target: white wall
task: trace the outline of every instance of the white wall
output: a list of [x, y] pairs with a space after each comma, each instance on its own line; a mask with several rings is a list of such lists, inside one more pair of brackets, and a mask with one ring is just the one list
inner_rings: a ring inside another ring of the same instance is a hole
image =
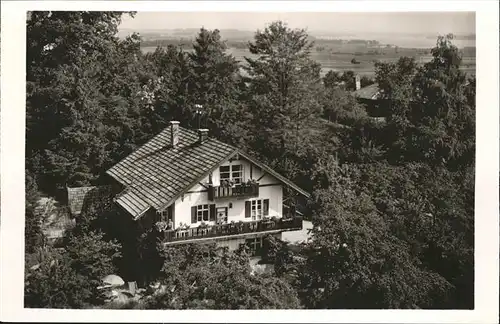
[[[245, 198], [224, 198], [213, 201], [208, 200], [208, 193], [205, 188], [198, 184], [194, 186], [182, 197], [178, 198], [175, 203], [174, 220], [174, 226], [178, 227], [181, 223], [188, 224], [192, 227], [196, 227], [200, 223], [191, 224], [191, 207], [203, 204], [216, 204], [216, 207], [229, 207], [229, 203], [232, 203], [232, 208], [228, 208], [228, 222], [235, 221], [251, 221], [251, 218], [245, 218], [245, 201], [249, 200], [264, 199], [269, 199], [269, 216], [282, 217], [282, 205], [283, 195], [281, 182], [270, 175], [266, 174], [259, 182], [260, 185], [273, 184], [277, 185], [259, 187], [259, 197]], [[243, 164], [244, 172], [244, 181], [250, 179], [250, 162], [241, 161], [233, 161], [232, 164]], [[218, 168], [212, 173], [212, 180], [215, 186], [220, 185]], [[255, 166], [252, 167], [253, 179], [257, 180], [262, 175], [262, 171]], [[208, 177], [207, 177], [199, 182], [208, 184]], [[229, 161], [220, 165], [227, 165], [231, 164]], [[215, 222], [208, 222], [209, 225], [214, 225]], [[198, 192], [204, 190], [204, 192]]]
[[[251, 163], [245, 160], [241, 159], [239, 160], [235, 160], [231, 162], [227, 161], [221, 164], [220, 166], [237, 165], [243, 165], [243, 181], [248, 181], [246, 180], [252, 179], [256, 180], [260, 178], [263, 171], [258, 167], [254, 165], [251, 166]], [[265, 175], [259, 182], [261, 185], [263, 184], [280, 183], [280, 181], [269, 175]], [[219, 167], [212, 173], [212, 181], [214, 186], [220, 186], [220, 180]], [[208, 177], [200, 182], [204, 183], [208, 183]], [[250, 177], [250, 173], [252, 173], [252, 177]]]

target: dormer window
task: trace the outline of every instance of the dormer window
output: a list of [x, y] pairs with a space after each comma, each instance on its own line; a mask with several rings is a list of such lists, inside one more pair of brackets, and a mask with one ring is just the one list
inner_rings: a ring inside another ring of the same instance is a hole
[[221, 166], [220, 169], [220, 180], [223, 181], [231, 181], [235, 184], [241, 184], [243, 181], [243, 166], [241, 165], [229, 165], [227, 166]]

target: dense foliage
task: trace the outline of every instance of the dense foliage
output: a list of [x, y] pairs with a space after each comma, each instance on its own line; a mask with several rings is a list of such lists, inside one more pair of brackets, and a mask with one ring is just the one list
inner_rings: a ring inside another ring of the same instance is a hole
[[[474, 213], [475, 79], [462, 73], [460, 52], [451, 42], [451, 37], [439, 37], [430, 62], [420, 66], [411, 58], [403, 57], [396, 63], [377, 63], [375, 80], [361, 79], [362, 87], [376, 81], [391, 111], [385, 123], [376, 122], [354, 98], [355, 76], [351, 70], [341, 74], [331, 71], [321, 79], [320, 65], [309, 56], [314, 44], [304, 30], [295, 30], [278, 21], [257, 32], [247, 47], [257, 58], [248, 58], [244, 71], [227, 50], [218, 30], [201, 29], [189, 53], [181, 46], [158, 47], [153, 53], [141, 54], [138, 34], [121, 40], [115, 36], [123, 12], [33, 12], [28, 19], [27, 34], [26, 257], [26, 305], [30, 307], [85, 307], [102, 305], [103, 299], [97, 288], [101, 277], [117, 271], [144, 284], [159, 281], [166, 289], [139, 306], [143, 308], [202, 309], [282, 308], [474, 308]], [[248, 151], [314, 194], [307, 208], [314, 225], [312, 242], [298, 247], [271, 239], [266, 240], [264, 261], [274, 263], [274, 275], [252, 275], [245, 251], [231, 252], [211, 246], [184, 246], [158, 250], [153, 234], [127, 230], [126, 217], [109, 206], [110, 198], [97, 208], [84, 211], [77, 226], [69, 233], [62, 250], [47, 247], [41, 228], [42, 221], [35, 211], [40, 195], [58, 196], [63, 187], [105, 183], [104, 171], [163, 128], [174, 118], [187, 127], [209, 127], [211, 135]]]
[[112, 241], [104, 241], [102, 233], [90, 232], [86, 234], [71, 237], [62, 251], [49, 248], [37, 248], [34, 254], [30, 255], [26, 262], [29, 267], [25, 271], [26, 282], [25, 295], [25, 304], [30, 307], [67, 308], [82, 308], [102, 304], [106, 298], [98, 288], [102, 283], [101, 278], [115, 271], [114, 260], [120, 257], [120, 245]]
[[159, 280], [165, 287], [164, 292], [156, 296], [147, 304], [147, 308], [191, 309], [294, 309], [300, 306], [299, 300], [296, 293], [291, 285], [282, 279], [271, 276], [250, 274], [249, 260], [244, 250], [229, 253], [226, 248], [218, 248], [211, 246], [184, 245], [172, 248], [167, 248], [162, 251], [165, 260]]

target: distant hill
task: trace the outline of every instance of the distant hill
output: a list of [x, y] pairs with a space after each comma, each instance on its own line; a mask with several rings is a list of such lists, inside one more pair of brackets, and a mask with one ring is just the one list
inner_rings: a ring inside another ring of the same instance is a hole
[[[420, 48], [429, 48], [434, 47], [438, 34], [432, 35], [428, 33], [373, 33], [369, 32], [357, 33], [351, 33], [335, 31], [316, 31], [312, 30], [308, 32], [310, 41], [314, 41], [318, 47], [348, 45], [367, 47], [381, 47]], [[164, 45], [169, 43], [176, 44], [190, 44], [199, 32], [200, 28], [179, 28], [177, 29], [144, 29], [140, 30], [124, 29], [120, 29], [118, 33], [118, 37], [123, 38], [135, 32], [139, 33], [143, 40], [143, 46], [153, 46]], [[233, 47], [238, 48], [247, 48], [247, 42], [253, 40], [256, 30], [224, 29], [220, 29], [221, 36], [225, 40]], [[460, 34], [454, 36], [454, 43], [458, 48], [471, 47], [475, 47], [475, 34]]]
[[[118, 32], [118, 37], [122, 38], [135, 32], [139, 33], [144, 39], [166, 39], [171, 38], [194, 39], [199, 32], [201, 28], [187, 28], [185, 29], [151, 29], [139, 30], [123, 29]], [[245, 41], [253, 39], [255, 31], [250, 31], [234, 29], [220, 29], [221, 37], [228, 40], [240, 40]]]

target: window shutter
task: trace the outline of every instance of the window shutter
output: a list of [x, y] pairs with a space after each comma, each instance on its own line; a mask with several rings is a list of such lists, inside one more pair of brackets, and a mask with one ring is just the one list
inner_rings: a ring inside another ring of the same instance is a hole
[[170, 205], [167, 209], [167, 217], [166, 221], [174, 220], [173, 219], [173, 205]]
[[191, 209], [191, 222], [192, 224], [197, 222], [197, 206], [193, 206]]
[[209, 220], [211, 221], [215, 221], [216, 219], [216, 206], [215, 204], [211, 204], [209, 207]]
[[264, 216], [268, 216], [269, 214], [269, 199], [264, 199], [263, 202], [263, 214]]
[[245, 201], [245, 218], [247, 218], [251, 217], [251, 201]]
[[213, 185], [209, 185], [208, 190], [208, 200], [213, 201], [214, 199], [214, 193], [215, 187]]

